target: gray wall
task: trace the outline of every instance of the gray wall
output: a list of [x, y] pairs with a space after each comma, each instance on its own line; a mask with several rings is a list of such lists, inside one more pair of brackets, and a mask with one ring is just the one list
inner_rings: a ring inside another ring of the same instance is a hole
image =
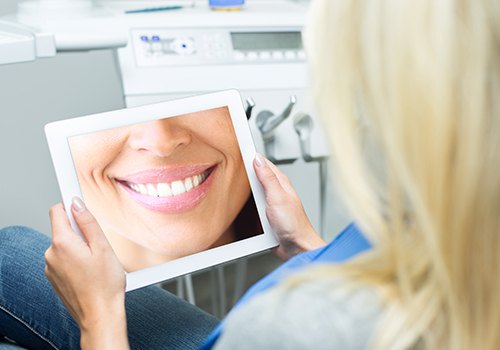
[[[26, 225], [50, 234], [50, 226], [47, 213], [50, 206], [60, 201], [59, 192], [42, 127], [48, 122], [71, 117], [115, 109], [124, 107], [121, 84], [112, 51], [100, 51], [65, 54], [59, 54], [55, 57], [27, 63], [0, 66], [0, 227], [12, 225]], [[0, 17], [16, 12], [17, 0], [0, 0]]]
[[0, 16], [7, 14], [9, 14], [15, 12], [17, 7], [17, 2], [19, 1], [11, 0], [2, 0], [0, 3]]
[[[43, 131], [43, 126], [50, 121], [115, 109], [123, 107], [121, 84], [114, 60], [112, 51], [94, 51], [81, 53], [59, 54], [55, 57], [27, 63], [0, 66], [0, 213], [0, 227], [12, 225], [25, 225], [33, 227], [45, 233], [49, 233], [48, 208], [61, 200]], [[6, 8], [5, 0], [1, 0], [2, 9]]]

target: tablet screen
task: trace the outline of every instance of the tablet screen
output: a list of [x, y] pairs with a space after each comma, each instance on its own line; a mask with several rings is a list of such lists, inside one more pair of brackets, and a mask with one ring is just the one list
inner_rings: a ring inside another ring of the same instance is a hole
[[68, 138], [71, 153], [84, 201], [99, 223], [126, 271], [132, 272], [258, 235], [264, 233], [261, 224], [231, 117], [227, 107], [221, 107], [73, 136]]

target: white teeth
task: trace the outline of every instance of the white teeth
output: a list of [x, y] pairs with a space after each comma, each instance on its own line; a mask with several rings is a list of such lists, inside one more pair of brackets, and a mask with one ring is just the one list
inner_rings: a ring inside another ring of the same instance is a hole
[[183, 193], [186, 191], [184, 185], [182, 181], [175, 181], [171, 183], [172, 194], [175, 196]]
[[200, 175], [196, 175], [194, 176], [193, 177], [193, 186], [196, 187], [200, 184], [201, 177]]
[[128, 186], [133, 190], [144, 195], [152, 196], [157, 197], [166, 197], [179, 195], [189, 191], [197, 187], [205, 181], [208, 176], [208, 171], [204, 172], [204, 173], [185, 178], [184, 180], [178, 180], [171, 183], [152, 183], [142, 184], [128, 183]]
[[184, 184], [185, 190], [186, 192], [191, 190], [193, 187], [193, 182], [191, 177], [184, 179]]
[[142, 194], [147, 194], [147, 189], [145, 185], [143, 184], [138, 184], [138, 192]]
[[153, 184], [148, 184], [146, 185], [147, 189], [148, 195], [153, 196], [157, 196], [158, 194], [158, 192], [156, 188]]
[[157, 187], [158, 193], [159, 196], [161, 197], [172, 196], [172, 192], [169, 185], [166, 183], [159, 183]]

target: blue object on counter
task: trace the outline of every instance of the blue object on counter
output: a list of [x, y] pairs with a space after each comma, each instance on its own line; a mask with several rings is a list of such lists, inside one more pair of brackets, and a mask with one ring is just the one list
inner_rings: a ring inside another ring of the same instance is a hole
[[244, 5], [245, 1], [246, 0], [209, 0], [209, 6], [213, 9], [239, 9]]
[[164, 7], [160, 7], [146, 8], [134, 10], [129, 10], [125, 11], [126, 14], [139, 13], [158, 12], [162, 11], [166, 11], [182, 9], [184, 7], [182, 6], [168, 6]]

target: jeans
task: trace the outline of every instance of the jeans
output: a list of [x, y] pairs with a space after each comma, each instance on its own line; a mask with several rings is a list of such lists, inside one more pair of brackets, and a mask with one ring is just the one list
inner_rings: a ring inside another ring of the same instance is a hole
[[[5, 336], [25, 348], [34, 349], [79, 349], [80, 332], [78, 326], [54, 292], [44, 273], [44, 253], [50, 244], [50, 239], [34, 230], [23, 227], [9, 227], [0, 230], [0, 337]], [[218, 323], [217, 319], [196, 307], [156, 286], [152, 286], [126, 293], [127, 327], [131, 349], [197, 349]]]

